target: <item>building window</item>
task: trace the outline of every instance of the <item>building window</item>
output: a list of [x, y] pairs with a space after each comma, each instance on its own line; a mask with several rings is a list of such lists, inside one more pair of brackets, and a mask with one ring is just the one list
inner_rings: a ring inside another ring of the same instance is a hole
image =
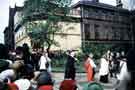
[[100, 35], [99, 29], [99, 25], [95, 24], [94, 27], [95, 35], [95, 39], [99, 39]]
[[89, 40], [90, 38], [90, 24], [84, 24], [84, 30], [85, 36], [85, 40]]

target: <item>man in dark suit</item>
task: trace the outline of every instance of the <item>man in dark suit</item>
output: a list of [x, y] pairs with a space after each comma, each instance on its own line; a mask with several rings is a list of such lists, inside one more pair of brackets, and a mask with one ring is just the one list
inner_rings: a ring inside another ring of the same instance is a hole
[[75, 58], [75, 51], [69, 51], [69, 53], [66, 64], [65, 69], [65, 77], [63, 78], [67, 79], [70, 79], [75, 80], [75, 72], [76, 74], [75, 63], [76, 59]]

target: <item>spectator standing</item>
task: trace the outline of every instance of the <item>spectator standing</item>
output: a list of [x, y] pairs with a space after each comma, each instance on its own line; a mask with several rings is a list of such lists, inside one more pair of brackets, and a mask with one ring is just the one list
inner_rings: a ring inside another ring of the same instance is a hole
[[129, 82], [131, 77], [130, 78], [130, 73], [128, 72], [127, 65], [127, 59], [125, 58], [121, 58], [120, 65], [120, 70], [119, 68], [120, 72], [117, 76], [118, 78], [118, 83], [117, 90], [127, 90], [127, 86]]
[[114, 54], [115, 53], [111, 52], [109, 62], [109, 67], [110, 77], [113, 77], [114, 75]]
[[131, 74], [130, 85], [127, 86], [129, 86], [128, 89], [129, 90], [135, 90], [135, 47], [133, 48], [131, 48], [127, 54], [127, 66], [128, 70], [130, 73]]
[[31, 64], [33, 66], [34, 66], [33, 63], [34, 64], [31, 58], [31, 54], [29, 50], [29, 46], [25, 43], [23, 45], [23, 55], [22, 59], [24, 60], [24, 64]]
[[64, 78], [66, 79], [70, 79], [75, 80], [76, 69], [75, 68], [75, 60], [76, 62], [75, 55], [75, 51], [69, 51], [69, 53], [65, 67], [65, 74]]
[[31, 54], [31, 58], [34, 64], [34, 69], [37, 70], [38, 70], [38, 64], [39, 60], [37, 51], [34, 49]]
[[44, 52], [41, 57], [39, 63], [39, 70], [41, 71], [45, 71], [48, 70], [46, 71], [51, 72], [51, 60], [48, 56], [48, 53], [46, 52]]

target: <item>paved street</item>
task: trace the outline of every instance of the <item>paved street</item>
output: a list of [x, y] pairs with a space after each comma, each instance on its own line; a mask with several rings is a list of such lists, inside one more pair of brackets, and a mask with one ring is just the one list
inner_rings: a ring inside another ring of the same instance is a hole
[[[83, 90], [83, 88], [82, 84], [86, 83], [87, 79], [86, 81], [86, 74], [84, 73], [77, 73], [76, 79], [78, 83], [79, 90]], [[55, 87], [54, 85], [55, 89], [55, 90], [59, 90], [60, 83], [63, 79], [64, 77], [64, 73], [53, 73], [53, 77], [55, 80]], [[113, 79], [108, 79], [110, 80], [108, 84], [105, 84], [101, 83], [102, 86], [103, 84], [104, 90], [114, 90], [115, 85], [116, 81], [116, 79], [112, 78]], [[98, 83], [98, 74], [97, 75], [96, 73], [95, 78]]]

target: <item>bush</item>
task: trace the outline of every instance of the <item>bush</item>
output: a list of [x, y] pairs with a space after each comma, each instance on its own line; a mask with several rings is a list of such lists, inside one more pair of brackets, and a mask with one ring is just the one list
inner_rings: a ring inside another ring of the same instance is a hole
[[112, 45], [110, 44], [84, 44], [86, 45], [82, 48], [83, 52], [87, 54], [92, 53], [94, 54], [94, 59], [100, 59], [102, 55], [106, 52], [108, 51], [106, 50], [110, 50], [112, 47]]
[[66, 62], [67, 57], [66, 53], [63, 51], [55, 51], [57, 52], [53, 52], [52, 55], [51, 60], [52, 58], [52, 65], [55, 67], [63, 67], [65, 64], [65, 60]]

